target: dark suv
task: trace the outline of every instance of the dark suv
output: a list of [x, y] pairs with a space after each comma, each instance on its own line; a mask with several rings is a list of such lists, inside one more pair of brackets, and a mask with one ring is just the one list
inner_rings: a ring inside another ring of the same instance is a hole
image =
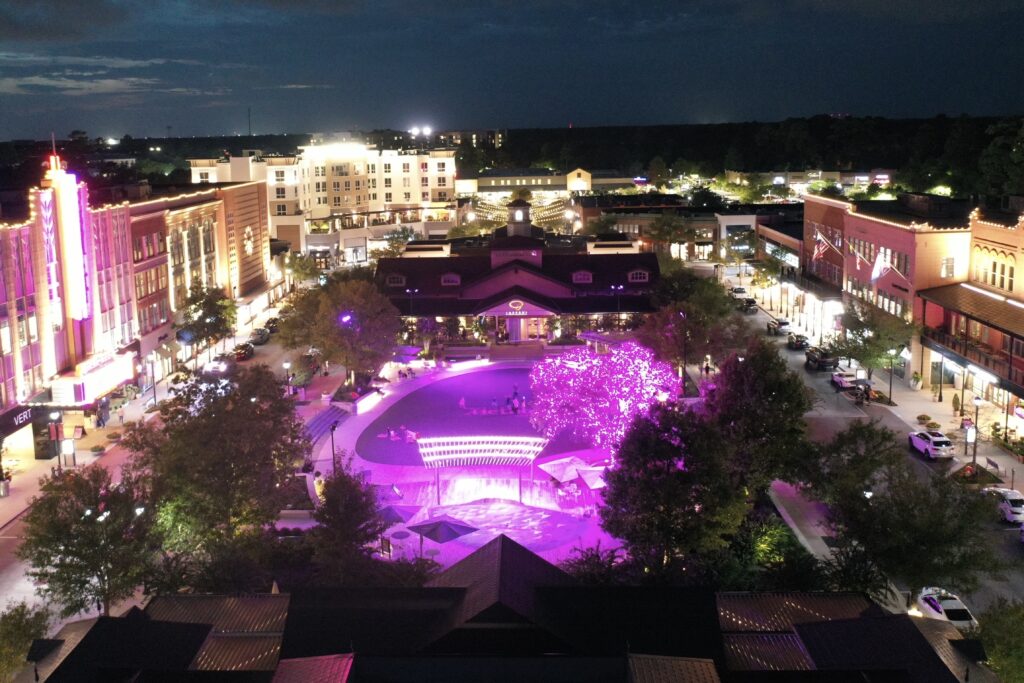
[[813, 346], [806, 349], [805, 354], [806, 359], [805, 364], [807, 368], [815, 370], [835, 370], [838, 366], [839, 362], [839, 358], [830, 351], [816, 346]]

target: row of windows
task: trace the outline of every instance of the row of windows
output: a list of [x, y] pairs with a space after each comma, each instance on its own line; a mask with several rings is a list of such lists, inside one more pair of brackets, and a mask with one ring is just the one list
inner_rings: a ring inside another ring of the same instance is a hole
[[[650, 273], [646, 270], [639, 269], [628, 272], [627, 281], [631, 283], [649, 283]], [[589, 271], [574, 271], [572, 275], [572, 283], [577, 284], [593, 284], [593, 274]], [[456, 273], [446, 273], [441, 276], [441, 286], [460, 286], [462, 277]], [[406, 276], [399, 274], [388, 274], [385, 280], [386, 286], [397, 287], [402, 287], [406, 285]]]
[[141, 299], [145, 297], [158, 292], [167, 288], [167, 270], [162, 267], [156, 267], [135, 274], [135, 284], [136, 298]]
[[133, 241], [133, 258], [135, 262], [138, 262], [166, 252], [166, 237], [163, 231], [152, 233], [135, 237]]
[[167, 299], [161, 299], [146, 306], [139, 306], [139, 322], [140, 334], [145, 334], [166, 323], [169, 318], [169, 307]]
[[975, 281], [1010, 292], [1014, 289], [1015, 266], [994, 260], [981, 260], [980, 258], [975, 260], [975, 268], [974, 277]]
[[545, 179], [493, 179], [489, 180], [488, 185], [493, 186], [500, 186], [505, 185], [509, 186], [536, 185], [552, 185], [552, 178], [547, 178]]

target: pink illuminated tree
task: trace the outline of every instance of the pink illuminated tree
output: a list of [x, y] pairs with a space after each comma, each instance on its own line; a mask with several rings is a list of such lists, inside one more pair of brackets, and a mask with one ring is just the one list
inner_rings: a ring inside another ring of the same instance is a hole
[[676, 398], [678, 388], [678, 379], [668, 364], [657, 360], [650, 349], [634, 342], [629, 342], [599, 354], [588, 348], [580, 348], [546, 360], [534, 367], [530, 374], [530, 383], [533, 396], [530, 419], [534, 427], [546, 436], [553, 437], [564, 430], [571, 430], [578, 436], [590, 440], [593, 445], [614, 450], [618, 447], [636, 417], [647, 414], [654, 403]]

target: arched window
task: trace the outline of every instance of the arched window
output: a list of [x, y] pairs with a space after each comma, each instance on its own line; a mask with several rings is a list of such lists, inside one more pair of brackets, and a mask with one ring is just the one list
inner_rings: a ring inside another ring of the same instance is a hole
[[573, 272], [572, 277], [572, 282], [575, 284], [592, 284], [593, 280], [593, 274], [589, 271], [582, 270]]
[[628, 273], [628, 282], [633, 283], [645, 283], [649, 281], [649, 272], [645, 270], [635, 270]]
[[406, 282], [406, 276], [399, 274], [389, 274], [386, 278], [386, 285], [393, 287], [398, 287], [405, 286]]

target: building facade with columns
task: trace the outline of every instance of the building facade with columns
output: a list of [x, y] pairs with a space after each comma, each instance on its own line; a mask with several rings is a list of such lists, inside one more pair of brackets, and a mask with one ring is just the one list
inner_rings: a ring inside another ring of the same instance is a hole
[[172, 324], [193, 277], [246, 303], [260, 296], [274, 278], [270, 262], [265, 183], [249, 183], [141, 202], [90, 207], [88, 187], [64, 169], [61, 160], [54, 155], [39, 187], [28, 190], [28, 216], [0, 224], [0, 437], [8, 450], [33, 442], [20, 431], [57, 409], [65, 422], [79, 423], [111, 393], [126, 384], [149, 385], [173, 368], [182, 350], [173, 342]]

